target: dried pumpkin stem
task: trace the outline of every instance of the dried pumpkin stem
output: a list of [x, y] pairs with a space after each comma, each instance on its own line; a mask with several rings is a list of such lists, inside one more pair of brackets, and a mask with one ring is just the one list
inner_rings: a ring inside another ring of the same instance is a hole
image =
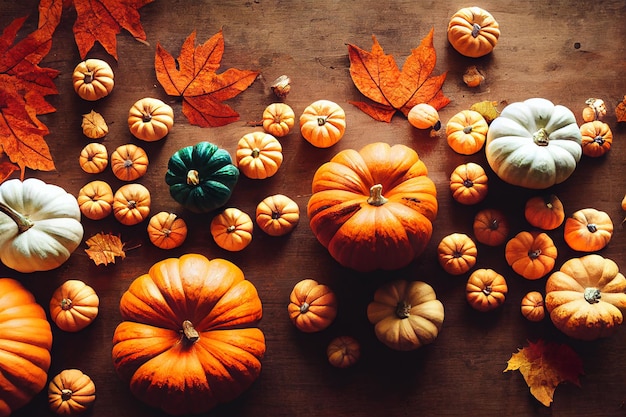
[[490, 285], [488, 285], [484, 287], [482, 291], [486, 296], [489, 296], [493, 291], [492, 286]]
[[183, 332], [183, 336], [184, 334], [186, 340], [193, 342], [197, 341], [199, 338], [199, 333], [194, 327], [191, 321], [187, 320], [186, 320], [182, 322]]
[[396, 313], [397, 317], [401, 319], [405, 319], [409, 317], [410, 315], [411, 305], [405, 301], [399, 301], [396, 307]]
[[537, 249], [533, 250], [529, 250], [528, 253], [529, 258], [533, 259], [537, 259], [541, 254], [541, 249]]
[[186, 181], [188, 185], [192, 185], [195, 186], [199, 184], [200, 182], [199, 176], [199, 172], [194, 169], [192, 169], [188, 171]]
[[326, 123], [327, 119], [327, 117], [325, 116], [320, 116], [317, 118], [317, 122], [318, 126], [322, 126]]
[[258, 148], [254, 148], [251, 153], [251, 155], [254, 159], [255, 158], [259, 157], [260, 153], [260, 150]]
[[549, 143], [549, 135], [545, 128], [542, 128], [533, 134], [533, 142], [539, 146], [547, 146]]
[[72, 300], [68, 298], [63, 298], [61, 301], [61, 309], [65, 311], [70, 310], [72, 307]]
[[599, 292], [601, 291], [596, 288], [590, 287], [589, 288], [585, 288], [583, 295], [585, 300], [586, 301], [590, 304], [594, 304], [599, 302], [601, 297], [601, 293]]
[[471, 33], [473, 38], [479, 37], [478, 36], [480, 32], [481, 28], [481, 27], [479, 24], [475, 23], [473, 23], [472, 27], [472, 31]]
[[232, 233], [236, 230], [236, 226], [234, 225], [230, 225], [226, 228], [226, 232], [228, 233]]
[[596, 224], [592, 223], [591, 223], [587, 225], [587, 230], [588, 228], [589, 232], [593, 233], [597, 232], [598, 229]]
[[73, 394], [73, 392], [71, 389], [65, 388], [61, 390], [61, 397], [62, 401], [69, 401], [71, 398]]
[[0, 201], [0, 212], [5, 214], [15, 222], [18, 228], [18, 233], [22, 233], [28, 230], [34, 226], [34, 222], [31, 221], [28, 217], [23, 215], [7, 205]]
[[92, 72], [85, 72], [83, 82], [87, 84], [91, 83], [93, 82], [95, 77], [94, 76]]
[[384, 204], [388, 201], [383, 195], [382, 197], [382, 185], [380, 184], [375, 184], [377, 185], [373, 185], [370, 189], [370, 195], [367, 201], [370, 205], [376, 206], [380, 206]]
[[142, 122], [147, 123], [151, 122], [152, 118], [151, 114], [145, 113], [143, 113], [142, 116]]
[[301, 314], [307, 313], [310, 307], [310, 304], [306, 302], [303, 302], [299, 310]]
[[466, 126], [463, 128], [463, 132], [464, 134], [468, 134], [472, 132], [473, 129], [471, 125], [470, 126]]

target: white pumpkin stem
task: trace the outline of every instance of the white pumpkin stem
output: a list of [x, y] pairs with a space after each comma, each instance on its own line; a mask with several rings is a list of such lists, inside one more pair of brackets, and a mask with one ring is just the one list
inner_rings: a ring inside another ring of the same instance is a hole
[[198, 340], [199, 338], [199, 333], [194, 327], [191, 321], [187, 320], [186, 320], [182, 322], [183, 332], [183, 336], [184, 334], [186, 340], [190, 342], [194, 342]]
[[382, 185], [380, 184], [375, 184], [377, 185], [373, 185], [370, 189], [370, 195], [367, 201], [370, 205], [379, 206], [383, 205], [384, 204], [388, 201], [383, 195], [382, 197]]
[[471, 34], [473, 38], [477, 38], [480, 32], [481, 28], [481, 26], [477, 23], [473, 23], [472, 27], [472, 31]]
[[583, 295], [585, 300], [586, 301], [590, 304], [594, 304], [599, 302], [601, 298], [601, 293], [597, 288], [589, 287], [590, 288], [585, 288]]
[[3, 212], [5, 214], [15, 222], [18, 228], [18, 233], [22, 233], [28, 230], [35, 224], [28, 218], [2, 202], [0, 202], [0, 212]]

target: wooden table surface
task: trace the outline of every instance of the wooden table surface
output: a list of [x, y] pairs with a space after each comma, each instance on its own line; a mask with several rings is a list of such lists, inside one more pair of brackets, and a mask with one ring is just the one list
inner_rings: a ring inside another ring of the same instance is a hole
[[[448, 147], [443, 130], [435, 137], [411, 127], [403, 116], [397, 114], [390, 123], [376, 122], [347, 102], [363, 99], [349, 76], [348, 42], [370, 50], [373, 36], [401, 64], [432, 27], [438, 60], [434, 74], [448, 72], [443, 90], [452, 102], [439, 113], [444, 124], [451, 116], [479, 101], [513, 102], [540, 96], [572, 109], [580, 121], [585, 99], [596, 96], [608, 102], [608, 120], [615, 137], [610, 154], [598, 159], [584, 157], [569, 180], [549, 190], [560, 196], [568, 214], [587, 206], [608, 212], [616, 226], [614, 238], [600, 253], [626, 270], [626, 233], [620, 225], [625, 214], [619, 205], [626, 190], [626, 127], [617, 123], [613, 110], [626, 93], [626, 3], [620, 0], [593, 2], [578, 0], [537, 1], [487, 0], [476, 4], [494, 13], [503, 33], [493, 54], [479, 59], [462, 58], [446, 41], [446, 27], [451, 14], [467, 3], [450, 1], [269, 1], [158, 0], [139, 9], [149, 45], [137, 42], [124, 30], [118, 37], [118, 62], [97, 45], [88, 56], [106, 60], [114, 68], [116, 85], [110, 97], [93, 103], [81, 100], [71, 88], [71, 72], [80, 59], [72, 32], [75, 13], [66, 11], [53, 39], [53, 48], [41, 65], [61, 71], [55, 82], [60, 94], [47, 97], [58, 111], [40, 118], [49, 128], [48, 142], [57, 168], [54, 172], [27, 171], [26, 176], [57, 184], [76, 196], [82, 186], [97, 177], [82, 172], [77, 162], [80, 150], [88, 141], [81, 132], [81, 115], [93, 109], [103, 114], [111, 129], [103, 142], [110, 151], [127, 142], [145, 147], [151, 160], [148, 174], [140, 180], [153, 194], [152, 212], [175, 211], [187, 221], [191, 230], [184, 246], [167, 252], [150, 245], [144, 225], [122, 226], [111, 217], [100, 221], [83, 220], [86, 238], [101, 231], [119, 234], [124, 242], [142, 245], [111, 266], [95, 266], [85, 253], [84, 242], [65, 264], [51, 272], [20, 274], [0, 265], [0, 276], [18, 278], [46, 307], [54, 289], [67, 279], [81, 279], [94, 287], [101, 299], [100, 314], [92, 325], [79, 333], [66, 333], [53, 326], [53, 357], [50, 376], [68, 367], [80, 368], [95, 380], [98, 398], [87, 416], [143, 417], [163, 415], [137, 401], [116, 374], [111, 361], [112, 335], [120, 320], [119, 299], [132, 280], [163, 258], [192, 253], [225, 258], [237, 264], [259, 291], [264, 313], [260, 326], [266, 336], [267, 350], [259, 379], [237, 401], [217, 407], [209, 416], [518, 416], [626, 416], [626, 328], [608, 339], [581, 343], [563, 336], [548, 319], [538, 324], [526, 321], [519, 312], [519, 301], [528, 290], [542, 291], [546, 280], [528, 281], [515, 274], [504, 260], [503, 247], [479, 246], [478, 268], [493, 268], [507, 277], [510, 290], [506, 303], [498, 312], [484, 314], [473, 311], [464, 300], [466, 276], [448, 276], [436, 262], [438, 240], [453, 232], [471, 234], [472, 217], [483, 207], [504, 209], [512, 224], [512, 234], [530, 228], [523, 216], [523, 203], [537, 192], [503, 184], [489, 169], [483, 152], [470, 156], [457, 155]], [[425, 162], [438, 190], [439, 213], [425, 254], [403, 270], [362, 274], [340, 267], [312, 235], [305, 212], [314, 170], [342, 149], [358, 148], [375, 141], [404, 144], [414, 148]], [[306, 106], [318, 99], [334, 100], [346, 110], [348, 127], [344, 139], [329, 149], [312, 148], [296, 129], [283, 139], [284, 163], [276, 175], [268, 180], [250, 180], [242, 176], [228, 204], [253, 215], [257, 203], [270, 194], [283, 193], [296, 200], [303, 214], [293, 234], [273, 239], [256, 228], [251, 246], [236, 254], [219, 249], [210, 236], [209, 224], [214, 213], [203, 215], [186, 212], [170, 197], [164, 179], [168, 158], [178, 149], [206, 139], [233, 153], [240, 137], [253, 130], [246, 122], [259, 120], [264, 107], [276, 100], [270, 90], [271, 81], [284, 73], [292, 78], [292, 90], [285, 100], [299, 116]], [[222, 29], [226, 45], [221, 69], [234, 67], [259, 71], [261, 76], [244, 92], [227, 103], [241, 114], [241, 120], [221, 128], [192, 127], [182, 114], [180, 101], [167, 96], [155, 78], [154, 58], [157, 42], [176, 57], [184, 40], [194, 30], [199, 44]], [[445, 322], [436, 342], [413, 352], [395, 352], [378, 342], [364, 312], [377, 286], [395, 277], [430, 282], [445, 307]], [[519, 372], [503, 372], [511, 355], [530, 341], [540, 339], [569, 344], [580, 356], [585, 367], [580, 386], [561, 383], [549, 409], [535, 401]], [[288, 296], [295, 282], [308, 277], [330, 285], [339, 295], [339, 314], [333, 325], [321, 333], [305, 334], [295, 329], [287, 315]], [[174, 107], [176, 124], [166, 139], [149, 145], [132, 138], [126, 125], [127, 111], [137, 99], [148, 96], [163, 99]], [[447, 187], [450, 173], [459, 164], [472, 161], [486, 166], [491, 186], [486, 200], [477, 206], [461, 206], [452, 199]], [[333, 337], [352, 334], [362, 343], [362, 358], [356, 366], [341, 370], [328, 365], [324, 348]], [[0, 27], [30, 12], [25, 31], [33, 30], [37, 17], [37, 0], [0, 0]], [[461, 78], [466, 66], [475, 64], [485, 72], [487, 81], [476, 90], [466, 87]], [[44, 391], [14, 416], [50, 416]], [[558, 246], [557, 269], [566, 259], [582, 255], [566, 248], [562, 227], [548, 233]], [[98, 176], [116, 188], [123, 184], [108, 171]]]

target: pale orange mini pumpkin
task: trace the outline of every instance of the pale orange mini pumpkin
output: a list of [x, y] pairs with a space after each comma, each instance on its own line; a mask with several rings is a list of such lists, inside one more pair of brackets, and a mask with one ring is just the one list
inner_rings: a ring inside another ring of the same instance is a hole
[[558, 251], [551, 237], [544, 232], [534, 232], [522, 231], [508, 241], [505, 247], [505, 257], [507, 262], [516, 273], [529, 280], [535, 280], [544, 276], [554, 268], [555, 262], [558, 255]]
[[446, 126], [447, 144], [456, 152], [463, 155], [470, 155], [479, 152], [482, 148], [486, 140], [487, 131], [489, 127], [486, 120], [479, 112], [472, 110], [463, 110], [450, 118]]
[[256, 212], [256, 221], [260, 228], [266, 233], [271, 236], [281, 236], [289, 233], [295, 228], [299, 221], [300, 212], [298, 204], [290, 198], [282, 194], [276, 194], [267, 197], [257, 205]]
[[453, 199], [462, 204], [469, 205], [476, 204], [484, 200], [487, 195], [488, 189], [488, 178], [483, 168], [478, 163], [471, 162], [457, 166], [451, 174], [450, 179], [450, 189]]
[[473, 228], [474, 235], [477, 241], [488, 246], [498, 246], [503, 244], [506, 240], [508, 236], [510, 228], [509, 222], [505, 214], [500, 210], [487, 208], [479, 211], [474, 217]]
[[148, 236], [152, 244], [161, 249], [171, 249], [176, 248], [182, 245], [187, 238], [188, 229], [185, 221], [174, 213], [163, 211], [152, 216], [149, 221], [147, 228]]
[[337, 298], [334, 292], [330, 287], [312, 279], [304, 279], [295, 284], [290, 295], [290, 301], [288, 307], [289, 316], [293, 324], [300, 330], [307, 333], [318, 332], [325, 329], [332, 324], [336, 317], [337, 313]]
[[84, 100], [93, 101], [100, 99], [110, 94], [114, 86], [114, 74], [112, 69], [106, 61], [92, 58], [81, 62], [75, 67], [72, 76], [73, 87], [77, 94]]
[[339, 336], [331, 340], [331, 341], [327, 347], [327, 355], [329, 363], [334, 366], [340, 368], [346, 368], [354, 365], [360, 359], [360, 344], [354, 337], [348, 336]]
[[253, 235], [253, 222], [249, 215], [237, 208], [230, 207], [215, 216], [212, 220], [210, 226], [211, 233], [216, 244], [221, 248], [230, 251], [240, 251], [244, 249], [251, 243]]
[[610, 217], [606, 212], [592, 208], [585, 208], [574, 212], [571, 216], [566, 219], [564, 229], [564, 240], [571, 249], [583, 252], [594, 252], [603, 249], [610, 241], [612, 237], [614, 229], [613, 223]]
[[79, 158], [79, 164], [82, 170], [87, 173], [94, 174], [100, 173], [104, 171], [108, 165], [108, 152], [106, 146], [100, 143], [94, 142], [86, 145], [81, 151]]
[[533, 322], [537, 322], [542, 321], [545, 317], [545, 305], [543, 296], [540, 292], [536, 291], [531, 291], [526, 294], [522, 299], [521, 304], [521, 314], [528, 320]]
[[470, 276], [466, 285], [466, 298], [471, 307], [482, 312], [487, 312], [495, 309], [501, 306], [505, 301], [508, 291], [508, 287], [504, 277], [492, 269], [485, 268], [475, 270]]
[[327, 148], [335, 144], [343, 137], [346, 127], [346, 115], [344, 110], [337, 103], [327, 100], [318, 100], [307, 106], [300, 117], [299, 121], [301, 133], [305, 140], [306, 140], [314, 146], [320, 148]]
[[461, 233], [453, 233], [444, 237], [440, 242], [437, 249], [438, 255], [438, 260], [443, 269], [448, 273], [454, 275], [460, 275], [465, 273], [471, 269], [476, 263], [477, 257], [477, 248], [474, 242], [468, 235]]
[[265, 131], [275, 137], [282, 137], [287, 135], [291, 131], [295, 124], [295, 114], [292, 108], [287, 103], [273, 103], [268, 106], [265, 109], [262, 116], [262, 124]]
[[62, 416], [70, 416], [80, 414], [84, 412], [91, 407], [96, 398], [96, 388], [93, 380], [79, 369], [65, 369], [55, 376], [50, 382], [48, 388], [48, 400], [50, 409], [56, 414]]
[[91, 324], [98, 314], [99, 308], [99, 298], [94, 289], [81, 280], [71, 279], [66, 281], [56, 289], [51, 298], [49, 306], [51, 319], [62, 330], [69, 332], [76, 332], [81, 330]]
[[150, 97], [146, 97], [137, 101], [130, 107], [128, 118], [128, 125], [131, 133], [140, 140], [151, 142], [163, 139], [169, 132], [174, 124], [174, 115], [173, 110], [169, 105], [158, 99]]
[[433, 106], [426, 103], [419, 103], [410, 109], [407, 115], [407, 119], [412, 126], [419, 129], [431, 129], [438, 131], [441, 127], [441, 121], [437, 110]]
[[93, 220], [100, 220], [105, 218], [111, 214], [112, 210], [112, 206], [114, 199], [113, 192], [110, 186], [107, 182], [100, 180], [95, 180], [88, 183], [80, 189], [77, 198], [77, 200], [81, 213], [86, 217]]
[[279, 141], [273, 135], [260, 131], [256, 131], [244, 135], [238, 142], [235, 157], [238, 168], [246, 177], [253, 179], [265, 179], [271, 177], [277, 173], [283, 161], [282, 147]]
[[130, 143], [118, 146], [111, 155], [111, 168], [114, 175], [119, 179], [123, 181], [133, 181], [145, 175], [149, 164], [149, 160], [146, 151], [140, 147]]
[[135, 183], [122, 185], [114, 194], [113, 209], [114, 217], [121, 223], [128, 226], [138, 224], [149, 217], [151, 202], [151, 198], [149, 190], [141, 184]]
[[491, 13], [479, 7], [474, 6], [461, 8], [450, 19], [447, 32], [448, 39], [453, 48], [463, 55], [468, 57], [477, 58], [489, 54], [493, 50], [497, 43], [500, 35], [499, 25]]

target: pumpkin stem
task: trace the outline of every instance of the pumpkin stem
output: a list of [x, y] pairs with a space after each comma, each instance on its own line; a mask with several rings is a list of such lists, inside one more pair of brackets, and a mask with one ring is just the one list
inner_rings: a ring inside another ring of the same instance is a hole
[[594, 142], [598, 144], [599, 145], [603, 145], [605, 141], [602, 135], [599, 135], [594, 138]]
[[254, 148], [251, 153], [251, 155], [253, 158], [257, 158], [260, 154], [260, 150], [258, 148]]
[[4, 203], [0, 201], [0, 212], [5, 214], [15, 222], [18, 228], [18, 233], [22, 233], [34, 226], [34, 222], [31, 221], [28, 217], [23, 215], [15, 210]]
[[370, 189], [370, 196], [367, 201], [370, 205], [376, 206], [380, 206], [384, 204], [388, 201], [383, 195], [382, 197], [382, 185], [380, 184], [375, 184], [377, 185], [373, 185]]
[[186, 181], [188, 185], [192, 185], [195, 186], [199, 184], [200, 183], [199, 174], [197, 170], [193, 169], [188, 171]]
[[528, 252], [528, 256], [533, 260], [538, 258], [541, 254], [541, 249], [537, 249], [533, 250], [529, 250]]
[[493, 291], [492, 286], [490, 285], [486, 285], [482, 290], [482, 292], [485, 294], [483, 295], [489, 296]]
[[596, 224], [592, 223], [591, 223], [587, 225], [587, 230], [588, 228], [589, 232], [593, 233], [597, 232], [598, 229]]
[[466, 188], [470, 188], [474, 185], [472, 180], [468, 178], [466, 178], [465, 180], [464, 178], [463, 184]]
[[320, 116], [317, 118], [317, 122], [318, 126], [322, 126], [326, 123], [327, 119], [327, 116]]
[[467, 126], [466, 125], [463, 129], [463, 133], [467, 134], [471, 133], [473, 129], [471, 125]]
[[230, 225], [226, 228], [226, 232], [228, 233], [232, 233], [236, 230], [236, 226], [234, 225]]
[[192, 322], [188, 320], [184, 320], [182, 324], [183, 330], [182, 330], [186, 340], [190, 342], [194, 342], [198, 340], [199, 339], [199, 335], [198, 331], [194, 328]]
[[489, 224], [488, 226], [490, 230], [494, 230], [492, 231], [498, 230], [499, 226], [499, 222], [498, 219], [492, 219]]
[[549, 135], [545, 128], [542, 128], [533, 134], [533, 139], [535, 144], [539, 146], [547, 146], [549, 142]]
[[299, 310], [301, 314], [308, 312], [310, 305], [309, 303], [305, 302], [303, 302]]
[[93, 72], [89, 71], [91, 72], [86, 72], [84, 73], [84, 77], [83, 82], [87, 84], [92, 83], [94, 79]]
[[143, 113], [142, 116], [142, 122], [147, 123], [151, 122], [152, 118], [151, 114], [145, 113]]
[[409, 304], [405, 301], [399, 301], [396, 307], [396, 313], [397, 317], [401, 319], [405, 319], [409, 317], [410, 315], [411, 305]]
[[131, 159], [126, 159], [124, 162], [124, 168], [129, 168], [133, 166], [133, 160]]
[[71, 389], [65, 388], [61, 390], [61, 397], [62, 401], [68, 401], [71, 399], [73, 392]]
[[481, 28], [481, 27], [479, 24], [475, 23], [473, 23], [472, 27], [472, 31], [471, 33], [473, 38], [479, 37], [478, 36], [480, 32]]
[[61, 306], [62, 310], [66, 311], [71, 309], [72, 307], [72, 300], [68, 298], [63, 298], [61, 301]]
[[590, 288], [585, 288], [583, 295], [585, 300], [586, 301], [590, 304], [593, 304], [598, 303], [601, 297], [601, 293], [600, 292], [597, 288], [589, 287]]

